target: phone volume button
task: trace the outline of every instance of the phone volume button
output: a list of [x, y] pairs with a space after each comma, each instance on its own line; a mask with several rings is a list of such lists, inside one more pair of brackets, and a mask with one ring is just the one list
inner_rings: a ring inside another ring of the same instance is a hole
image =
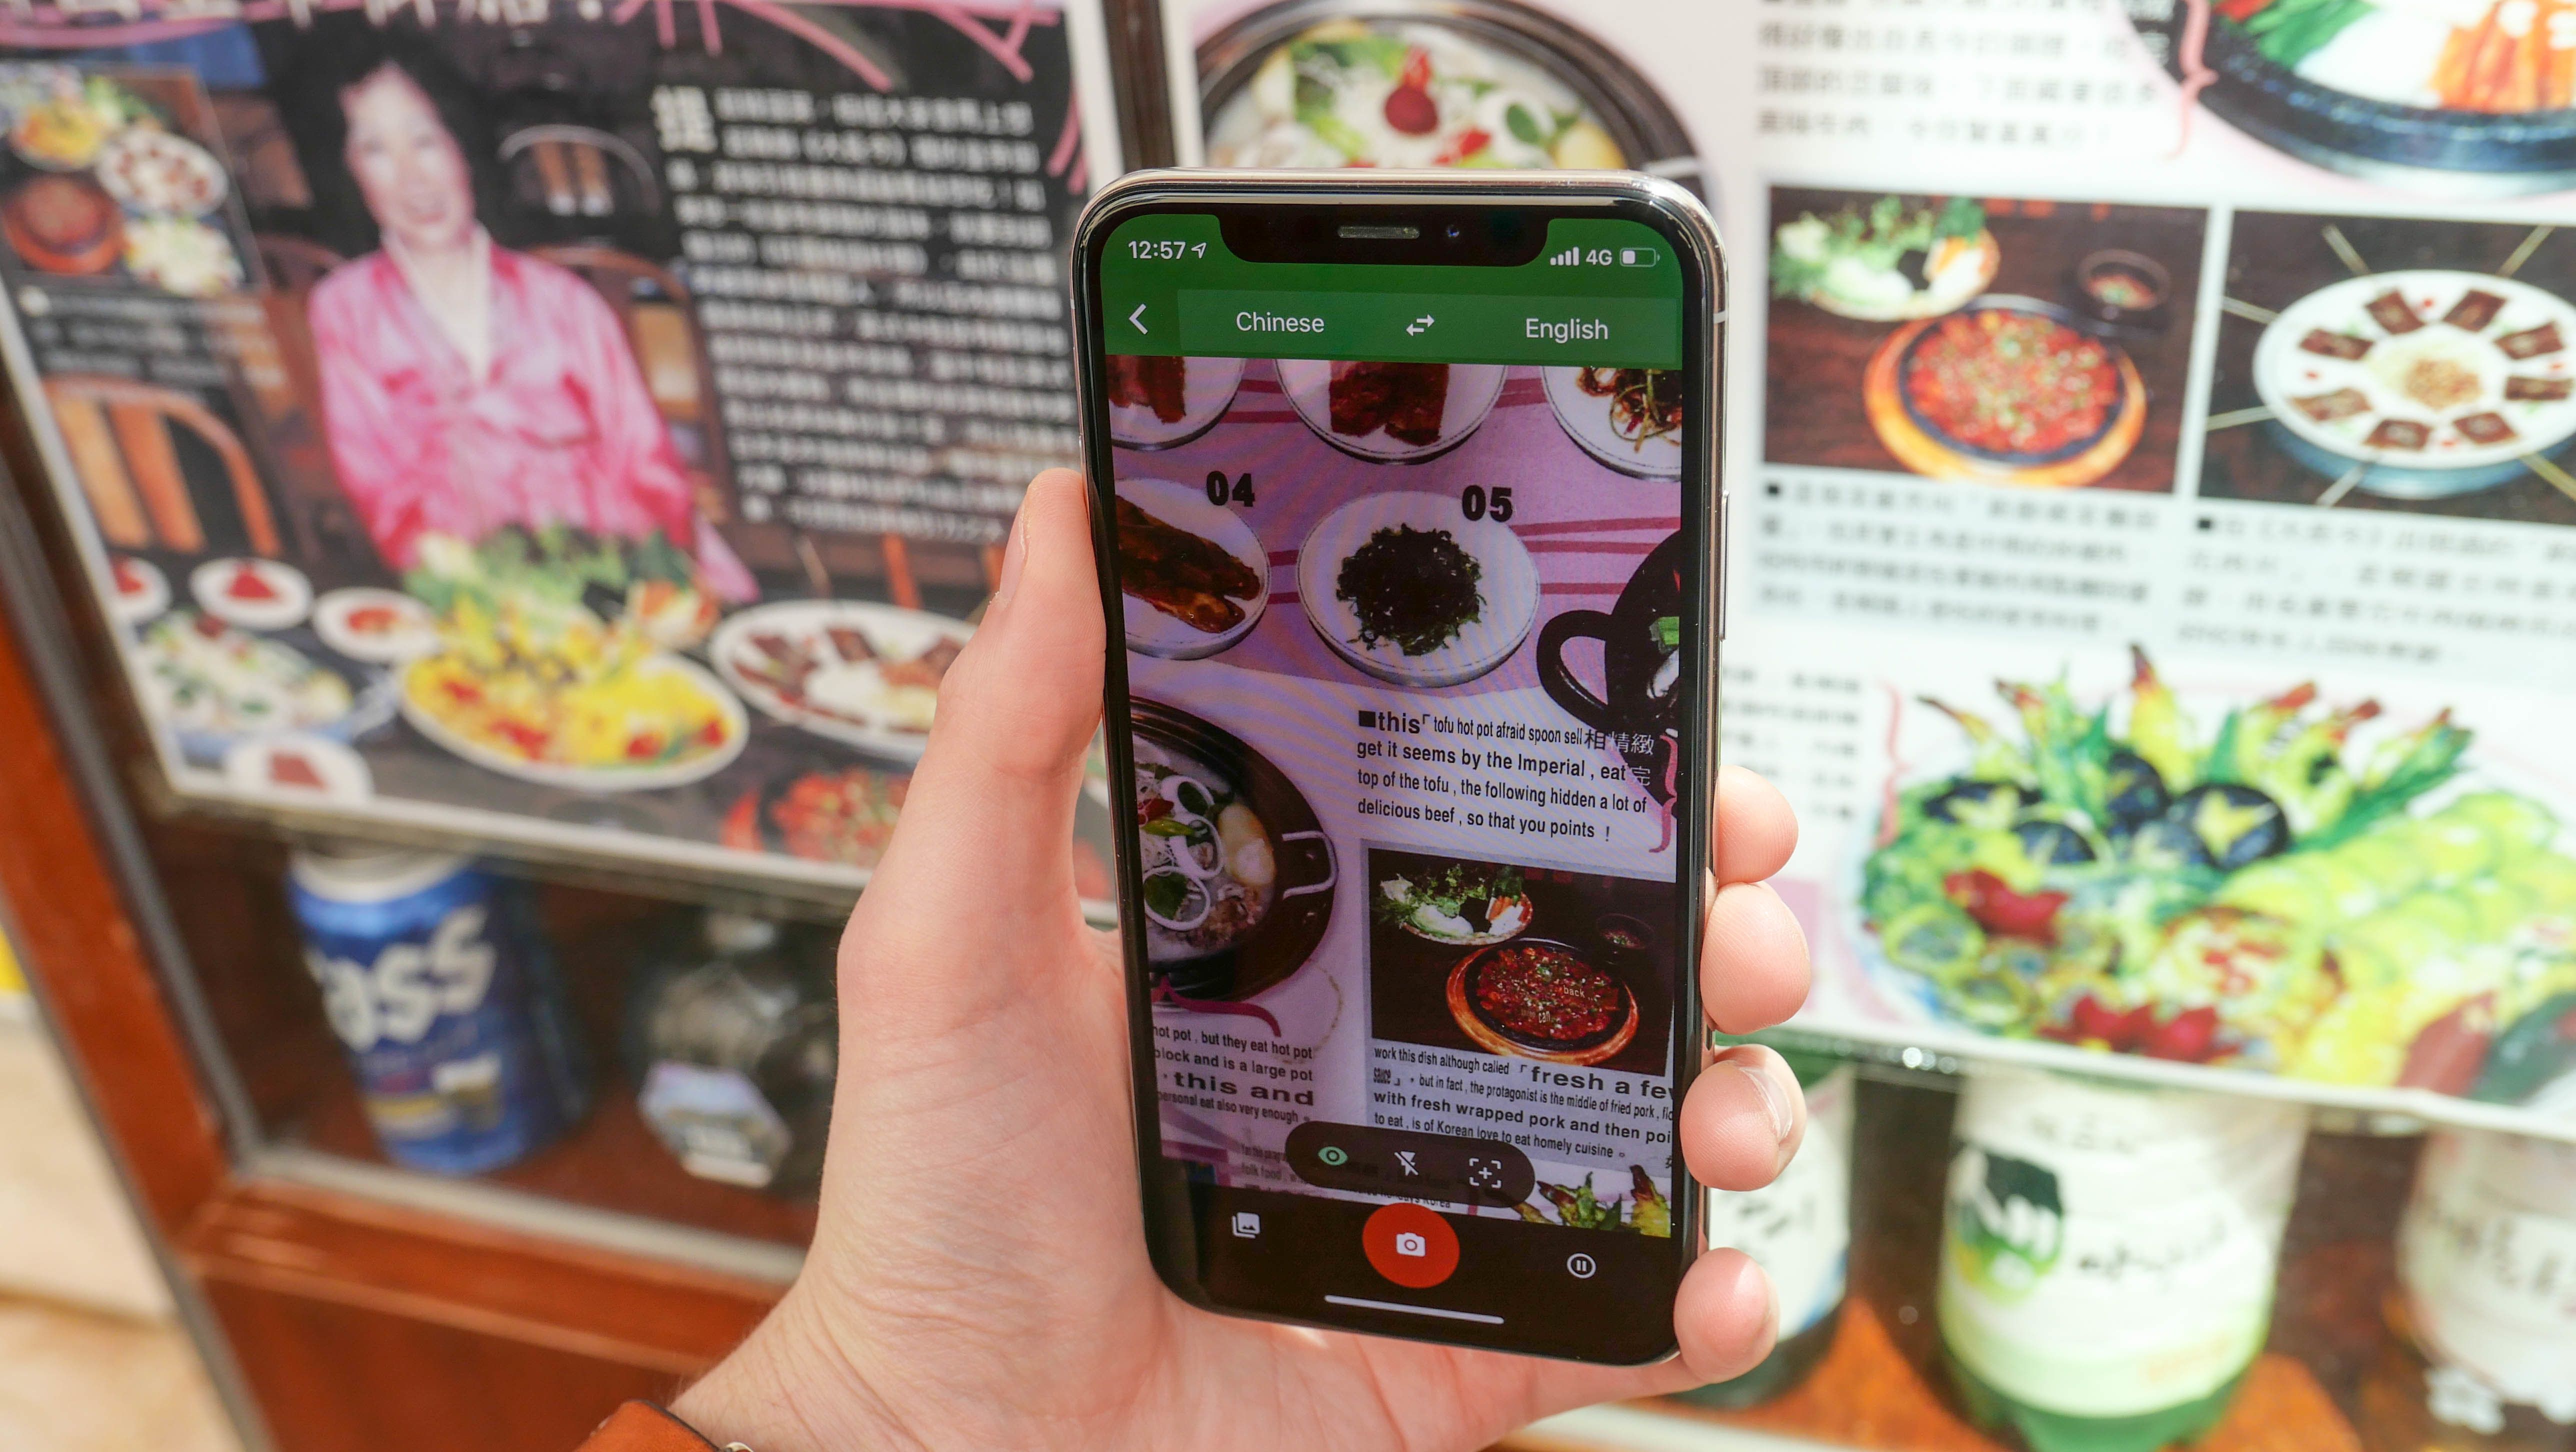
[[1725, 491], [1720, 494], [1720, 519], [1714, 551], [1714, 588], [1716, 592], [1716, 639], [1722, 643], [1727, 637], [1728, 597], [1729, 572], [1726, 566], [1732, 534], [1732, 491]]

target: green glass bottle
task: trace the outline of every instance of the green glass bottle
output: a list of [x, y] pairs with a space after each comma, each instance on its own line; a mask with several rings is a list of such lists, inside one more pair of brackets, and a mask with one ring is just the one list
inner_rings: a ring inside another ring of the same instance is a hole
[[2146, 1452], [2198, 1438], [2220, 1420], [2266, 1338], [2282, 1237], [2305, 1137], [2305, 1111], [2295, 1105], [2001, 1068], [1972, 1074], [1958, 1104], [1936, 1305], [1944, 1355], [1971, 1418], [1987, 1430], [2011, 1429], [2036, 1452]]
[[1733, 1379], [1680, 1394], [1682, 1400], [1722, 1409], [1749, 1407], [1787, 1392], [1812, 1372], [1830, 1346], [1845, 1295], [1851, 1230], [1850, 1189], [1856, 1074], [1850, 1063], [1823, 1054], [1783, 1051], [1806, 1095], [1809, 1125], [1797, 1155], [1769, 1188], [1747, 1192], [1707, 1191], [1709, 1245], [1740, 1249], [1764, 1268], [1772, 1280], [1780, 1306], [1779, 1338], [1772, 1352], [1753, 1369]]

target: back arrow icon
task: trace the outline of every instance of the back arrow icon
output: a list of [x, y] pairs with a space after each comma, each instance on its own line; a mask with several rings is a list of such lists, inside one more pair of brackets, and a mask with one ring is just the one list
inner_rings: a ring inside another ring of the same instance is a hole
[[1147, 305], [1140, 303], [1134, 311], [1130, 313], [1129, 321], [1141, 333], [1148, 333], [1148, 329], [1142, 320], [1142, 315]]

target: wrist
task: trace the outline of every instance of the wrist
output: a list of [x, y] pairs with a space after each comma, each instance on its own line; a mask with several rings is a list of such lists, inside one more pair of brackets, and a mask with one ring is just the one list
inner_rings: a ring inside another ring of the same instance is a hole
[[738, 1442], [757, 1452], [836, 1452], [840, 1449], [889, 1449], [914, 1445], [914, 1440], [883, 1415], [876, 1398], [822, 1328], [808, 1318], [802, 1297], [793, 1290], [744, 1342], [670, 1404], [671, 1412], [719, 1448]]

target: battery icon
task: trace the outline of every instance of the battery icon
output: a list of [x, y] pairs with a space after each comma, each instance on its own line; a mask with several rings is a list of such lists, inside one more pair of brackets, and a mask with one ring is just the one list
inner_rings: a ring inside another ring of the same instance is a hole
[[1619, 264], [1628, 267], [1654, 267], [1659, 259], [1658, 250], [1650, 247], [1622, 247], [1619, 252]]

